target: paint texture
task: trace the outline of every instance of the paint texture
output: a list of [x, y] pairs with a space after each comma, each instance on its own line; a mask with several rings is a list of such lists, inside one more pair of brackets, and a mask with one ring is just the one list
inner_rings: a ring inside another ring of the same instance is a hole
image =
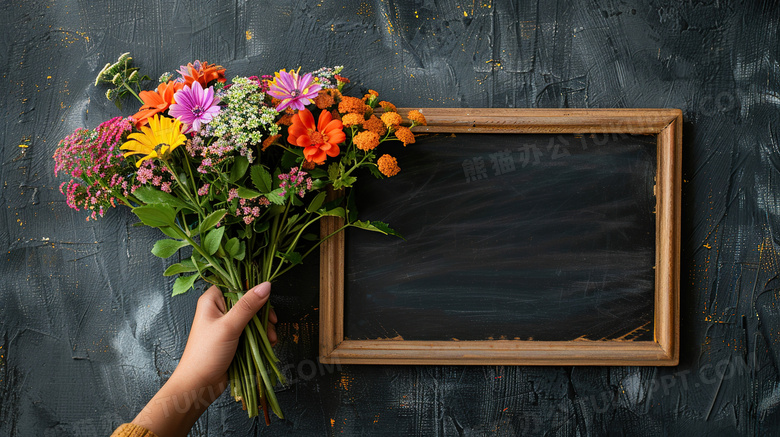
[[[84, 214], [69, 210], [54, 178], [52, 156], [58, 140], [80, 126], [93, 127], [118, 112], [92, 84], [97, 71], [122, 52], [131, 51], [140, 67], [153, 77], [194, 59], [222, 63], [232, 75], [250, 75], [303, 65], [303, 71], [340, 63], [356, 86], [369, 85], [400, 107], [681, 107], [684, 117], [681, 313], [681, 364], [675, 368], [595, 367], [326, 366], [317, 364], [317, 261], [313, 259], [296, 275], [275, 284], [273, 300], [281, 320], [279, 353], [292, 384], [277, 394], [288, 418], [269, 427], [248, 419], [232, 400], [222, 396], [197, 423], [192, 435], [426, 435], [574, 436], [587, 435], [777, 435], [780, 424], [780, 286], [779, 271], [780, 194], [780, 10], [773, 2], [699, 1], [499, 1], [317, 0], [250, 2], [55, 0], [3, 3], [0, 72], [2, 115], [0, 174], [0, 384], [0, 435], [104, 435], [134, 416], [177, 366], [188, 333], [198, 293], [170, 299], [171, 280], [160, 275], [168, 262], [149, 255], [156, 231], [133, 227], [134, 217], [126, 210], [111, 211], [103, 220], [86, 222]], [[135, 112], [129, 100], [124, 114]]]

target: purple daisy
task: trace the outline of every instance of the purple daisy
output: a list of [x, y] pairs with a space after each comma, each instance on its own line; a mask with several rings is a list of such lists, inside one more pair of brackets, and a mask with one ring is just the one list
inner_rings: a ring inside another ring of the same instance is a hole
[[187, 133], [200, 131], [202, 124], [206, 124], [212, 120], [220, 111], [219, 102], [219, 98], [215, 97], [213, 87], [204, 90], [199, 82], [195, 81], [191, 86], [186, 86], [174, 94], [175, 103], [169, 107], [169, 115], [178, 119], [188, 128], [183, 133]]
[[311, 74], [306, 74], [301, 77], [296, 71], [287, 72], [283, 70], [277, 72], [274, 79], [270, 83], [268, 94], [275, 98], [280, 99], [281, 103], [275, 109], [280, 112], [289, 107], [299, 110], [303, 110], [305, 106], [311, 103], [321, 89], [321, 85], [315, 83]]

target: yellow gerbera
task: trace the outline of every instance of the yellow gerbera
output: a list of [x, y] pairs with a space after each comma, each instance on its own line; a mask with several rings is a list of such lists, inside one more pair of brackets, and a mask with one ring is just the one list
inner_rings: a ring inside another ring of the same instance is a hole
[[149, 125], [141, 127], [141, 133], [133, 133], [128, 136], [129, 140], [120, 147], [121, 150], [130, 150], [122, 156], [126, 157], [137, 154], [147, 155], [137, 161], [136, 166], [139, 167], [143, 161], [154, 158], [164, 157], [171, 152], [177, 147], [185, 143], [186, 138], [181, 131], [181, 123], [179, 120], [157, 115], [149, 119]]

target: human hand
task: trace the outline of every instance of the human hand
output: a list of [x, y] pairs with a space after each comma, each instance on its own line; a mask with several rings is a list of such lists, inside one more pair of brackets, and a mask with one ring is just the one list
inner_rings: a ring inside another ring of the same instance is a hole
[[[199, 298], [192, 326], [184, 352], [177, 368], [165, 384], [132, 422], [142, 426], [160, 436], [185, 436], [202, 413], [227, 387], [228, 379], [227, 370], [236, 352], [240, 336], [246, 326], [269, 299], [271, 286], [268, 281], [251, 288], [227, 313], [224, 298], [218, 287], [212, 286]], [[267, 331], [268, 338], [273, 346], [277, 340], [274, 324], [278, 321], [275, 313], [271, 309]]]
[[[207, 387], [207, 394], [215, 400], [227, 387], [228, 377], [227, 370], [236, 352], [240, 336], [244, 328], [265, 304], [270, 296], [271, 285], [268, 281], [251, 288], [226, 314], [224, 297], [218, 287], [212, 286], [199, 298], [190, 334], [182, 357], [172, 377], [181, 378], [190, 381], [197, 387]], [[272, 345], [276, 344], [277, 338], [274, 325], [277, 321], [276, 314], [271, 309], [267, 335]]]

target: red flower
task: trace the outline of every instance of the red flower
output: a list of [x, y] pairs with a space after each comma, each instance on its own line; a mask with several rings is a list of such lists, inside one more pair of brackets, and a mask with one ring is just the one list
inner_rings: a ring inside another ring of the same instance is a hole
[[292, 118], [292, 124], [289, 128], [287, 142], [304, 148], [304, 156], [307, 162], [313, 162], [320, 165], [326, 160], [326, 156], [337, 157], [340, 151], [338, 144], [346, 140], [346, 136], [343, 130], [342, 122], [338, 120], [333, 120], [332, 115], [327, 111], [321, 111], [316, 127], [310, 110], [305, 109], [296, 113]]

